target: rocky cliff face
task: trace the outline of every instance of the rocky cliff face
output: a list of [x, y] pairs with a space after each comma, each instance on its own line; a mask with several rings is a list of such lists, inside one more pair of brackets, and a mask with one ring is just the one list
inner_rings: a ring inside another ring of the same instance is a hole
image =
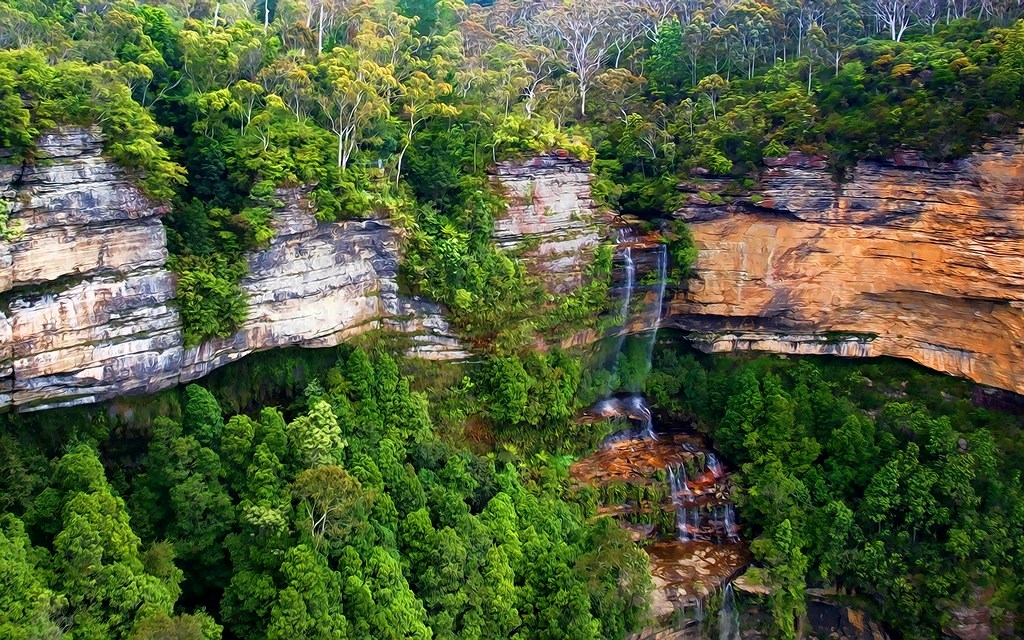
[[509, 204], [507, 214], [495, 222], [494, 238], [499, 248], [520, 252], [528, 265], [541, 275], [551, 290], [558, 292], [569, 292], [582, 284], [586, 268], [590, 263], [593, 251], [601, 243], [596, 223], [596, 207], [591, 194], [592, 175], [589, 170], [589, 163], [557, 155], [545, 155], [526, 161], [500, 162], [491, 173], [505, 191]]
[[279, 193], [286, 205], [276, 216], [277, 235], [268, 249], [249, 255], [250, 273], [241, 284], [249, 297], [249, 316], [235, 335], [191, 348], [184, 347], [180, 318], [172, 302], [175, 292], [174, 275], [165, 268], [167, 257], [164, 231], [159, 218], [167, 209], [148, 200], [124, 171], [102, 157], [98, 132], [71, 127], [43, 137], [38, 144], [36, 165], [28, 166], [0, 165], [0, 194], [21, 234], [13, 242], [0, 244], [0, 410], [11, 405], [21, 411], [95, 402], [130, 393], [147, 393], [201, 377], [212, 369], [256, 351], [287, 345], [330, 347], [359, 332], [380, 327], [409, 333], [412, 354], [439, 359], [464, 357], [457, 339], [436, 309], [420, 301], [399, 299], [396, 281], [398, 244], [395, 232], [383, 221], [367, 220], [318, 225], [303, 191]]
[[754, 195], [716, 206], [697, 196], [677, 214], [690, 222], [698, 248], [697, 278], [670, 300], [666, 324], [695, 332], [697, 343], [710, 352], [749, 349], [786, 353], [905, 357], [934, 369], [1024, 394], [1024, 153], [1018, 140], [1005, 140], [989, 144], [983, 151], [956, 163], [931, 165], [906, 154], [888, 163], [860, 163], [841, 185], [834, 182], [820, 159], [793, 154], [767, 169]]
[[173, 276], [163, 268], [167, 258], [164, 231], [159, 217], [166, 209], [146, 199], [123, 170], [104, 159], [96, 132], [70, 128], [44, 135], [38, 142], [36, 165], [0, 165], [0, 196], [10, 209], [12, 223], [20, 234], [13, 243], [0, 243], [0, 255], [6, 254], [10, 267], [0, 272], [0, 408], [9, 404], [28, 407], [87, 402], [121, 391], [152, 390], [175, 383], [181, 356], [181, 331], [177, 312], [168, 304], [174, 294]]

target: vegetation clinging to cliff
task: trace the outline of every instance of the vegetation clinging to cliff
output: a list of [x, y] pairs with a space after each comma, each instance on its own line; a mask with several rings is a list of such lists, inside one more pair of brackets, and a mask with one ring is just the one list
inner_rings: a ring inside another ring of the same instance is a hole
[[1020, 473], [1022, 458], [1020, 418], [972, 405], [969, 384], [896, 362], [787, 361], [772, 357], [742, 360], [699, 358], [667, 348], [659, 353], [646, 389], [662, 410], [699, 421], [727, 457], [739, 465], [740, 506], [756, 559], [765, 564], [774, 592], [769, 600], [780, 635], [792, 638], [805, 603], [805, 585], [836, 586], [873, 598], [884, 619], [908, 638], [934, 638], [948, 624], [952, 603], [973, 603], [992, 608], [994, 629], [1022, 624], [1012, 616], [1024, 603], [1020, 577], [1024, 571], [1024, 501]]
[[114, 160], [130, 170], [137, 170], [147, 193], [154, 201], [168, 200], [173, 196], [175, 187], [185, 183], [185, 175], [181, 166], [171, 160], [168, 151], [158, 140], [160, 129], [150, 112], [133, 99], [132, 92], [122, 75], [108, 68], [71, 59], [52, 65], [40, 51], [31, 48], [11, 50], [0, 49], [0, 146], [14, 150], [14, 161], [32, 160], [36, 140], [40, 134], [57, 125], [67, 124], [98, 125], [106, 138], [105, 150]]
[[308, 184], [322, 220], [390, 212], [410, 228], [409, 285], [451, 306], [470, 333], [536, 304], [535, 291], [518, 266], [497, 255], [488, 237], [490, 220], [502, 211], [483, 174], [494, 159], [560, 147], [589, 158], [597, 151], [600, 195], [621, 211], [661, 217], [675, 209], [679, 173], [743, 176], [766, 155], [797, 149], [827, 154], [837, 167], [908, 144], [937, 159], [964, 154], [985, 135], [1009, 129], [1020, 116], [1024, 39], [1011, 8], [989, 3], [902, 3], [898, 0], [840, 3], [717, 3], [589, 0], [498, 3], [494, 6], [378, 1], [347, 5], [310, 2], [136, 4], [127, 0], [84, 6], [17, 1], [3, 4], [1, 143], [28, 157], [38, 131], [54, 123], [98, 122], [108, 136], [108, 153], [130, 168], [143, 171], [150, 194], [162, 199], [174, 192], [174, 211], [166, 220], [183, 288], [180, 298], [191, 342], [233, 331], [241, 315], [223, 310], [225, 300], [237, 300], [243, 253], [270, 239], [269, 210], [278, 204], [276, 188]]

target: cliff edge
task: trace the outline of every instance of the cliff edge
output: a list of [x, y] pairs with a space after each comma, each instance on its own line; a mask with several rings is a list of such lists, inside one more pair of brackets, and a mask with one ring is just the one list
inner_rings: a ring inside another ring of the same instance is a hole
[[1024, 394], [1024, 139], [993, 141], [975, 155], [953, 163], [932, 164], [905, 153], [888, 162], [862, 162], [851, 170], [843, 183], [835, 182], [821, 159], [795, 154], [773, 161], [751, 196], [716, 205], [696, 196], [676, 214], [689, 222], [699, 251], [695, 278], [670, 301], [665, 325], [691, 331], [699, 347], [715, 352], [749, 349], [781, 353], [902, 357], [946, 373], [966, 377], [981, 383]]
[[282, 190], [279, 195], [286, 205], [275, 213], [276, 235], [267, 249], [248, 254], [249, 272], [240, 284], [248, 297], [248, 316], [235, 335], [186, 348], [180, 318], [174, 303], [176, 276], [165, 267], [168, 256], [161, 217], [168, 208], [145, 197], [129, 174], [102, 155], [102, 140], [96, 128], [67, 127], [46, 134], [38, 140], [34, 165], [0, 165], [0, 195], [19, 234], [10, 242], [0, 241], [0, 410], [10, 406], [23, 411], [91, 403], [131, 393], [149, 393], [201, 377], [213, 369], [256, 351], [285, 346], [330, 347], [360, 332], [381, 327], [409, 335], [412, 355], [440, 359], [462, 358], [467, 355], [437, 308], [421, 300], [400, 299], [397, 293], [398, 238], [386, 220], [369, 219], [319, 224], [303, 189]]

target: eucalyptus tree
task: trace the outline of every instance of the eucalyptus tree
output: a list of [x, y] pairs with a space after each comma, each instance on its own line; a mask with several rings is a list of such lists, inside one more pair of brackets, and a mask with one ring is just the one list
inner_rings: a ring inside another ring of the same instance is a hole
[[587, 95], [600, 71], [612, 41], [612, 31], [616, 14], [614, 5], [607, 0], [570, 0], [565, 3], [555, 5], [537, 16], [538, 23], [547, 39], [563, 52], [567, 66], [574, 74], [579, 95], [580, 114], [585, 116], [587, 109]]

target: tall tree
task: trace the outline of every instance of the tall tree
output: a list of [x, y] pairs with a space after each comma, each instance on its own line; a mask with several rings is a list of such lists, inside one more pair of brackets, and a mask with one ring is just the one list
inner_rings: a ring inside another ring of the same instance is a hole
[[585, 117], [587, 108], [587, 95], [601, 67], [610, 45], [615, 14], [612, 4], [606, 0], [568, 0], [549, 9], [537, 16], [537, 23], [543, 37], [552, 40], [564, 54], [568, 66], [575, 76], [580, 98], [580, 114]]

